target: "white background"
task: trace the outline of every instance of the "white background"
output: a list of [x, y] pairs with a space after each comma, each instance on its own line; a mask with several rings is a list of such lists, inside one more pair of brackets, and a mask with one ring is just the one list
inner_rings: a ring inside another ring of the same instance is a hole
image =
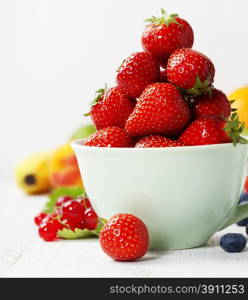
[[82, 114], [88, 110], [88, 104], [94, 96], [94, 91], [106, 83], [113, 84], [117, 67], [121, 64], [122, 60], [130, 54], [141, 49], [140, 40], [144, 24], [143, 20], [153, 14], [157, 15], [162, 7], [172, 13], [177, 12], [192, 25], [195, 35], [194, 48], [203, 52], [211, 58], [216, 68], [215, 86], [229, 93], [234, 88], [248, 83], [247, 75], [248, 31], [247, 18], [248, 0], [211, 0], [207, 1], [185, 0], [162, 1], [158, 0], [106, 0], [102, 1], [64, 0], [0, 0], [0, 176], [11, 176], [15, 162], [24, 156], [43, 149], [52, 148], [65, 142], [70, 132], [87, 121]]

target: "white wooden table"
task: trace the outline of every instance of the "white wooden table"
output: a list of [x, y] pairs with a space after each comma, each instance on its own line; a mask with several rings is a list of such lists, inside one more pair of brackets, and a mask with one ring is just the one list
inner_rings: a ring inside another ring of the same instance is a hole
[[189, 250], [151, 252], [141, 260], [137, 262], [131, 262], [125, 263], [115, 262], [105, 255], [100, 248], [98, 239], [74, 240], [70, 241], [66, 240], [55, 242], [43, 242], [39, 237], [37, 233], [37, 228], [33, 222], [34, 215], [38, 213], [47, 199], [47, 196], [25, 196], [20, 190], [16, 188], [14, 183], [9, 181], [2, 181], [0, 187], [0, 277], [248, 277], [248, 250], [241, 253], [230, 254], [223, 251], [218, 245], [218, 238], [225, 232], [240, 232], [244, 233], [244, 228], [234, 225], [222, 232], [215, 235], [205, 247]]

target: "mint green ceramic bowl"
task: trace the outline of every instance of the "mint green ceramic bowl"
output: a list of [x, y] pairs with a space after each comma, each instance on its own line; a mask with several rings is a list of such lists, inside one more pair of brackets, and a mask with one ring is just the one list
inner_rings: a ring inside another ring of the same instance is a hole
[[71, 143], [76, 154], [87, 193], [98, 215], [108, 218], [117, 213], [131, 213], [141, 218], [148, 227], [150, 234], [150, 245], [152, 249], [181, 249], [197, 247], [205, 244], [213, 234], [225, 227], [248, 216], [248, 205], [238, 206], [239, 197], [243, 186], [246, 173], [246, 163], [248, 155], [248, 146], [239, 144], [235, 148], [234, 144], [223, 144], [204, 146], [163, 148], [104, 148], [83, 146], [81, 141]]

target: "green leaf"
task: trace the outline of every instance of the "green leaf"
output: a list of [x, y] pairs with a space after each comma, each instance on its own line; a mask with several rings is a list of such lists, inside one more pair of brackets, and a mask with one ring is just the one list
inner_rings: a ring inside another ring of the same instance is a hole
[[74, 198], [85, 195], [85, 190], [80, 187], [76, 186], [72, 186], [74, 187], [61, 187], [54, 189], [50, 195], [49, 194], [49, 199], [45, 206], [43, 210], [44, 213], [51, 214], [54, 212], [56, 201], [57, 203], [58, 198], [62, 197], [63, 196], [70, 196]]
[[74, 239], [87, 238], [91, 236], [91, 231], [90, 231], [86, 229], [80, 229], [76, 228], [75, 231], [68, 229], [64, 228], [63, 230], [59, 230], [58, 232], [58, 236], [61, 238], [68, 239]]
[[102, 218], [99, 218], [99, 221], [96, 229], [94, 230], [80, 229], [76, 228], [74, 231], [69, 229], [64, 228], [63, 230], [58, 231], [59, 238], [60, 237], [66, 239], [76, 239], [87, 238], [92, 236], [96, 236], [98, 237], [103, 227], [106, 222], [106, 220]]
[[94, 125], [90, 124], [86, 125], [77, 129], [78, 130], [74, 131], [70, 137], [70, 141], [76, 140], [78, 139], [82, 139], [86, 138], [92, 134], [96, 132], [96, 129]]

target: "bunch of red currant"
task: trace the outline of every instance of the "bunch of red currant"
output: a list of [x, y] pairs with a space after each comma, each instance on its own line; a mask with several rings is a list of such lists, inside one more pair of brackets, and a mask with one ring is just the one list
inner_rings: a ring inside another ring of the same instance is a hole
[[37, 215], [34, 219], [35, 224], [39, 227], [39, 233], [40, 237], [46, 241], [54, 241], [59, 239], [58, 232], [59, 230], [63, 230], [64, 228], [72, 230], [79, 229], [84, 229], [93, 230], [97, 227], [98, 221], [98, 217], [91, 205], [89, 200], [86, 196], [75, 199], [69, 196], [64, 196], [57, 199], [56, 205], [55, 212], [51, 214], [47, 214], [43, 212]]

